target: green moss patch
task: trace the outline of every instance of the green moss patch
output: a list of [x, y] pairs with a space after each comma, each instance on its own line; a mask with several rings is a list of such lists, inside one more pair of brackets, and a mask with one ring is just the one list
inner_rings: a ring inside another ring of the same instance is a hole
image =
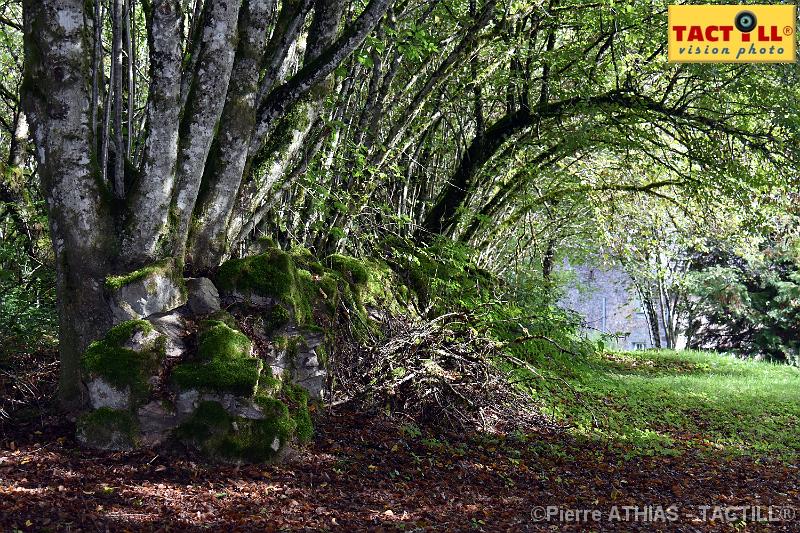
[[325, 272], [317, 283], [319, 294], [323, 299], [331, 311], [335, 311], [336, 305], [338, 304], [339, 294], [339, 285], [340, 281], [335, 275]]
[[187, 363], [176, 366], [172, 372], [172, 381], [182, 389], [199, 389], [217, 392], [227, 392], [250, 397], [255, 394], [263, 367], [263, 361], [252, 356], [252, 343], [243, 333], [230, 327], [221, 321], [208, 320], [203, 322], [198, 338], [198, 362]]
[[222, 322], [216, 321], [205, 321], [206, 328], [200, 332], [198, 340], [198, 355], [202, 360], [209, 361], [217, 359], [223, 360], [242, 359], [250, 357], [252, 353], [252, 343], [246, 335]]
[[302, 268], [315, 274], [322, 275], [326, 270], [324, 266], [316, 259], [308, 248], [301, 246], [293, 246], [289, 252], [298, 268]]
[[216, 281], [220, 290], [237, 291], [241, 293], [273, 298], [293, 312], [295, 321], [299, 324], [308, 324], [313, 322], [312, 302], [316, 294], [316, 288], [309, 270], [298, 269], [291, 255], [278, 249], [272, 249], [263, 254], [241, 259], [230, 260], [220, 267]]
[[138, 425], [136, 420], [130, 412], [105, 408], [101, 408], [82, 415], [77, 422], [77, 433], [80, 439], [88, 445], [96, 448], [117, 450], [134, 448], [138, 443]]
[[176, 366], [172, 372], [173, 382], [183, 389], [197, 389], [231, 393], [244, 396], [251, 396], [255, 393], [263, 366], [263, 362], [256, 358], [225, 360], [216, 359], [206, 363], [187, 363]]
[[184, 281], [182, 275], [182, 269], [177, 265], [173, 259], [169, 258], [151, 264], [137, 270], [122, 275], [112, 276], [108, 276], [105, 281], [106, 288], [111, 291], [115, 292], [132, 283], [144, 280], [153, 275], [157, 274], [169, 277], [184, 291], [186, 290]]
[[403, 284], [395, 273], [387, 264], [372, 260], [364, 260], [364, 264], [368, 269], [369, 274], [366, 286], [361, 292], [361, 300], [364, 305], [384, 309], [393, 314], [406, 314], [410, 312], [408, 288]]
[[118, 346], [123, 344], [129, 340], [137, 333], [141, 333], [145, 335], [152, 333], [154, 329], [151, 323], [145, 320], [137, 319], [133, 319], [119, 324], [110, 329], [105, 336], [104, 340], [114, 345]]
[[313, 438], [314, 431], [309, 409], [309, 396], [306, 390], [294, 384], [288, 383], [284, 386], [284, 393], [289, 402], [289, 410], [295, 423], [297, 440], [301, 443], [307, 443]]
[[277, 243], [270, 237], [266, 236], [258, 237], [258, 242], [263, 248], [268, 249], [278, 248]]
[[292, 291], [295, 285], [295, 276], [296, 268], [290, 255], [278, 249], [272, 249], [260, 255], [227, 261], [220, 268], [217, 274], [216, 283], [219, 288], [225, 290], [236, 290], [242, 292], [274, 297], [281, 300], [292, 300]]
[[327, 261], [335, 271], [339, 272], [348, 282], [357, 285], [366, 285], [369, 279], [369, 271], [366, 265], [360, 260], [352, 257], [339, 254], [333, 254], [327, 258]]
[[263, 254], [245, 258], [231, 260], [223, 264], [218, 271], [216, 282], [219, 289], [273, 298], [292, 309], [299, 324], [312, 320], [309, 304], [299, 286], [296, 266], [290, 254], [277, 249], [272, 249]]
[[[387, 266], [339, 254], [330, 255], [325, 262], [330, 268], [317, 261], [308, 249], [294, 246], [288, 253], [278, 249], [272, 249], [260, 255], [228, 261], [219, 270], [216, 283], [221, 290], [274, 298], [299, 327], [310, 327], [324, 321], [325, 316], [332, 318], [342, 302], [350, 314], [356, 313], [356, 328], [368, 327], [368, 320], [364, 305], [365, 301], [382, 306], [388, 301], [392, 305], [392, 310], [401, 310], [396, 299], [388, 296], [395, 286], [401, 286]], [[265, 316], [265, 325], [268, 332], [273, 332], [289, 321], [280, 308], [276, 307]]]
[[220, 322], [224, 324], [233, 329], [237, 329], [238, 325], [235, 319], [231, 314], [224, 310], [219, 310], [207, 316], [203, 323], [207, 324], [211, 322]]
[[153, 341], [151, 345], [138, 352], [122, 346], [138, 332], [148, 334], [153, 331], [152, 324], [143, 320], [131, 320], [113, 327], [103, 339], [93, 342], [82, 357], [82, 369], [89, 379], [99, 377], [120, 390], [130, 387], [133, 397], [142, 400], [150, 392], [149, 378], [157, 374], [165, 355], [165, 337], [160, 337]]
[[264, 320], [265, 332], [269, 335], [289, 323], [291, 317], [289, 311], [282, 305], [278, 304], [267, 312]]
[[232, 416], [217, 402], [203, 402], [188, 420], [176, 430], [176, 435], [182, 440], [193, 444], [208, 456], [230, 461], [263, 462], [273, 459], [282, 448], [294, 437], [295, 423], [286, 405], [279, 400], [264, 397], [257, 400], [267, 418], [259, 421]]

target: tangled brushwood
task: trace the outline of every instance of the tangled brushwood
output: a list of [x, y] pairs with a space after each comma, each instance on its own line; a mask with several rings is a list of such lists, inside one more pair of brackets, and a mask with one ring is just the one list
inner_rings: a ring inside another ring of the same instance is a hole
[[490, 431], [529, 431], [552, 423], [541, 412], [540, 407], [529, 394], [515, 386], [509, 374], [500, 368], [499, 363], [508, 360], [496, 342], [478, 335], [468, 325], [467, 317], [459, 313], [450, 313], [422, 323], [396, 319], [386, 324], [383, 339], [366, 348], [352, 345], [340, 351], [331, 363], [335, 382], [332, 405], [355, 403], [365, 410], [382, 410], [410, 418], [419, 425], [444, 429]]
[[14, 353], [12, 357], [5, 354], [0, 354], [0, 435], [6, 423], [14, 423], [14, 417], [26, 412], [30, 414], [37, 413], [45, 406], [50, 404], [56, 396], [59, 365], [57, 359], [57, 352], [52, 349], [43, 349], [33, 352], [22, 350]]

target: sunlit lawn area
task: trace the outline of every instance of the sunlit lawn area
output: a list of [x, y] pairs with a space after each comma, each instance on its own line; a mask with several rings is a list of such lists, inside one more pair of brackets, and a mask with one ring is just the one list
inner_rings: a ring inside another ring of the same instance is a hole
[[[558, 419], [571, 424], [571, 431], [588, 438], [605, 440], [609, 446], [623, 446], [629, 455], [678, 454], [688, 446], [723, 453], [779, 457], [786, 460], [796, 459], [800, 453], [800, 369], [791, 366], [739, 359], [728, 355], [707, 352], [663, 351], [605, 352], [582, 361], [563, 373], [564, 383], [548, 383], [549, 391], [539, 391], [548, 409]], [[546, 361], [549, 375], [556, 376], [568, 361]]]

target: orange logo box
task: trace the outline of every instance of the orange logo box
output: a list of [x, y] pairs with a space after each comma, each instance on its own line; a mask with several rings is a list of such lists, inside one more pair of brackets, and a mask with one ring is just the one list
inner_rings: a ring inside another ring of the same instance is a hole
[[796, 5], [669, 5], [668, 60], [674, 63], [794, 63], [796, 59]]

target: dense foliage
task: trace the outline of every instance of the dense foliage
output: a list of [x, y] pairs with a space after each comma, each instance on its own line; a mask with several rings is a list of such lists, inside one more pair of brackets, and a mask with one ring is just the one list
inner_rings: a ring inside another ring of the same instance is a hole
[[[444, 312], [450, 305], [479, 309], [498, 324], [515, 324], [504, 337], [527, 331], [543, 346], [570, 344], [577, 320], [558, 308], [561, 260], [603, 255], [623, 265], [630, 274], [659, 344], [672, 348], [689, 328], [697, 343], [790, 357], [791, 317], [785, 307], [735, 315], [754, 333], [727, 343], [709, 340], [713, 327], [696, 328], [697, 314], [707, 314], [709, 324], [728, 319], [732, 311], [715, 308], [712, 271], [689, 277], [694, 254], [708, 252], [707, 237], [734, 236], [751, 251], [790, 204], [797, 174], [800, 103], [800, 75], [795, 65], [669, 65], [665, 56], [666, 2], [516, 2], [440, 0], [424, 4], [387, 0], [351, 3], [324, 1], [101, 0], [58, 2], [8, 0], [0, 3], [0, 156], [2, 160], [3, 320], [15, 337], [52, 330], [53, 281], [58, 294], [64, 383], [74, 382], [78, 353], [109, 327], [103, 290], [107, 276], [121, 276], [173, 257], [187, 275], [210, 274], [226, 259], [247, 256], [272, 238], [285, 250], [302, 246], [321, 259], [332, 254], [378, 255], [404, 271], [419, 294], [424, 313]], [[761, 245], [762, 259], [742, 270], [731, 255], [714, 264], [750, 296], [758, 286], [769, 304], [792, 300], [793, 271], [775, 264]], [[32, 144], [59, 141], [42, 133], [59, 119], [76, 115], [82, 120], [56, 125], [66, 144], [36, 151]], [[76, 44], [73, 48], [49, 46], [53, 34]], [[485, 311], [493, 299], [505, 301], [502, 311]], [[499, 276], [502, 282], [488, 289], [486, 277]], [[76, 23], [50, 30], [75, 14]], [[51, 112], [65, 104], [76, 114]]]
[[719, 254], [707, 254], [697, 260], [701, 267], [691, 276], [692, 292], [696, 299], [693, 320], [688, 329], [690, 345], [724, 351], [735, 351], [743, 354], [760, 355], [772, 359], [800, 364], [800, 257], [796, 239], [788, 242], [767, 243], [756, 260], [750, 262], [739, 257]]

